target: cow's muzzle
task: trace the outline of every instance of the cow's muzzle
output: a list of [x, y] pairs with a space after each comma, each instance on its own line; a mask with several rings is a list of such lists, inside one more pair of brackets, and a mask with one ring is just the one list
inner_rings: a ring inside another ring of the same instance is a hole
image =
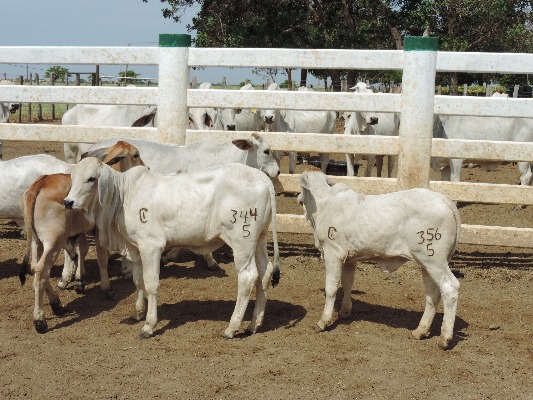
[[75, 201], [71, 200], [64, 199], [63, 203], [65, 207], [65, 208], [70, 209], [72, 209], [74, 202]]
[[19, 103], [15, 103], [11, 105], [10, 110], [9, 108], [10, 113], [14, 114], [20, 107], [20, 104]]
[[371, 117], [370, 120], [370, 125], [373, 125], [378, 124], [378, 117]]

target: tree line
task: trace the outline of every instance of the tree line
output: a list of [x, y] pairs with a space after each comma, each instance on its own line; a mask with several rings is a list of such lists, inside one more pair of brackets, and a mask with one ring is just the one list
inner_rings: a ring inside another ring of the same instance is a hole
[[[189, 32], [197, 32], [193, 43], [198, 47], [239, 47], [319, 49], [324, 48], [347, 49], [402, 49], [404, 35], [420, 36], [424, 34], [439, 37], [439, 49], [445, 51], [476, 52], [533, 52], [532, 0], [272, 0], [261, 2], [254, 0], [158, 0], [164, 4], [161, 16], [179, 22], [187, 8], [196, 7], [200, 10], [187, 27]], [[529, 85], [529, 76], [508, 76], [481, 74], [438, 73], [437, 85], [449, 85], [451, 94], [456, 94], [458, 84], [496, 80], [503, 84], [514, 84]], [[401, 71], [368, 71], [308, 70], [319, 79], [330, 77], [333, 83], [333, 90], [340, 90], [341, 77], [347, 79], [349, 85], [354, 84], [357, 76], [363, 74], [373, 79], [401, 81]], [[305, 86], [307, 70], [302, 69], [299, 83]], [[286, 69], [287, 77], [291, 80], [291, 71]]]

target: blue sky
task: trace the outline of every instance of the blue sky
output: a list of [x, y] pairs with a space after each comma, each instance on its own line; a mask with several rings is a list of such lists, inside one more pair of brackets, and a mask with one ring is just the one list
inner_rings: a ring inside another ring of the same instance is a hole
[[[179, 24], [163, 18], [161, 10], [164, 5], [158, 0], [149, 0], [147, 4], [139, 0], [0, 0], [3, 16], [0, 25], [0, 46], [157, 46], [160, 33], [188, 33], [185, 26], [190, 23], [197, 10], [190, 9]], [[262, 84], [265, 79], [252, 73], [250, 69], [207, 68], [203, 70], [191, 70], [191, 76], [197, 76], [198, 82], [207, 81], [217, 83], [222, 81], [222, 77], [226, 77], [228, 84], [238, 84], [248, 77], [255, 84]], [[16, 65], [0, 64], [0, 78], [7, 74], [8, 79], [21, 75], [26, 77], [28, 73], [37, 73], [42, 77], [50, 65]], [[157, 67], [133, 66], [133, 70], [145, 78], [157, 78]], [[115, 76], [125, 67], [104, 65], [100, 67], [101, 75]], [[278, 80], [285, 80], [287, 76], [278, 74]], [[87, 66], [87, 72], [92, 72], [95, 68]], [[74, 66], [77, 71], [84, 66]], [[65, 66], [72, 71], [71, 66]]]

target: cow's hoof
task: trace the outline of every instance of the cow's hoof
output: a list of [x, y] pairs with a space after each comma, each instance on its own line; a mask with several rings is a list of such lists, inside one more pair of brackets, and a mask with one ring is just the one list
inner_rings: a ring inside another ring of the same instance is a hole
[[114, 291], [111, 289], [107, 290], [104, 290], [104, 295], [107, 300], [114, 300], [116, 299], [116, 295]]
[[226, 330], [223, 335], [223, 338], [226, 339], [233, 339], [235, 334], [236, 333], [228, 330]]
[[145, 317], [145, 312], [137, 312], [132, 315], [131, 318], [132, 319], [139, 322], [143, 320]]
[[60, 317], [64, 316], [67, 312], [67, 309], [60, 303], [52, 303], [50, 304], [53, 314]]
[[61, 290], [65, 290], [67, 288], [68, 284], [69, 283], [62, 280], [60, 280], [59, 282], [58, 280], [57, 286], [56, 284], [57, 289]]
[[442, 350], [446, 350], [450, 348], [450, 341], [449, 339], [445, 339], [441, 337], [438, 338], [437, 344]]
[[73, 284], [74, 289], [77, 294], [83, 294], [85, 291], [85, 284], [84, 282], [80, 280], [76, 280]]
[[348, 319], [351, 315], [351, 309], [347, 309], [345, 310], [341, 309], [339, 312], [339, 317], [342, 319]]
[[215, 263], [211, 265], [207, 265], [207, 269], [211, 271], [220, 271], [223, 269], [217, 264], [219, 263]]
[[320, 332], [324, 332], [326, 328], [327, 327], [323, 326], [320, 322], [314, 325], [314, 328], [315, 332], [320, 333]]
[[144, 331], [142, 331], [139, 336], [140, 339], [148, 339], [152, 337], [153, 335], [154, 334]]
[[429, 337], [430, 333], [428, 330], [418, 328], [411, 332], [412, 337], [418, 340], [421, 340], [426, 338]]
[[33, 321], [36, 332], [42, 334], [46, 333], [48, 330], [47, 324], [45, 320], [35, 320]]

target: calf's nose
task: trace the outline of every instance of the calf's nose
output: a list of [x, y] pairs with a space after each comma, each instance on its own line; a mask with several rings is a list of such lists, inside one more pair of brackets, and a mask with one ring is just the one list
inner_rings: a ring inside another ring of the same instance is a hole
[[231, 131], [235, 131], [236, 129], [235, 125], [227, 125], [227, 130]]
[[70, 200], [64, 199], [63, 203], [64, 203], [65, 208], [70, 209], [72, 209], [73, 203], [74, 205], [74, 201], [72, 200]]

